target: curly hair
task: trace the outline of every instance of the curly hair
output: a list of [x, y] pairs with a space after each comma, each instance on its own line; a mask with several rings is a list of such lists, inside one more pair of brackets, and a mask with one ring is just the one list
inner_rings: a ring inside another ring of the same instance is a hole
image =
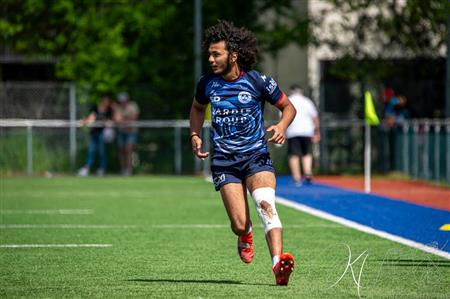
[[239, 28], [235, 27], [233, 23], [223, 20], [219, 20], [217, 24], [206, 29], [203, 44], [203, 50], [208, 51], [210, 44], [224, 41], [227, 49], [230, 53], [237, 52], [238, 54], [237, 62], [240, 67], [245, 70], [249, 70], [256, 62], [256, 58], [258, 50], [256, 37], [254, 33], [243, 27]]

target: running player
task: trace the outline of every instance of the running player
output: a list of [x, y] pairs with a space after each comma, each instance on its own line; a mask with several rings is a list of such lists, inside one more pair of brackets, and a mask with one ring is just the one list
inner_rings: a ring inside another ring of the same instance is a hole
[[270, 77], [251, 69], [252, 65], [256, 62], [257, 42], [255, 35], [245, 28], [238, 28], [226, 21], [220, 21], [205, 31], [204, 50], [208, 52], [210, 65], [213, 74], [204, 76], [199, 80], [190, 113], [191, 142], [194, 154], [203, 161], [210, 153], [201, 151], [202, 141], [200, 133], [203, 125], [206, 106], [211, 103], [212, 126], [211, 137], [213, 148], [211, 167], [215, 189], [220, 192], [233, 231], [238, 237], [237, 243], [239, 256], [244, 263], [251, 263], [254, 255], [253, 235], [247, 199], [247, 190], [250, 192], [258, 214], [264, 227], [277, 285], [287, 285], [294, 266], [294, 260], [291, 254], [282, 252], [282, 227], [275, 205], [275, 190], [276, 186], [275, 171], [269, 154], [264, 130], [263, 109], [266, 101], [277, 107], [281, 112], [281, 118], [277, 124], [270, 126], [267, 130], [272, 136], [267, 140], [282, 145], [285, 141], [285, 132], [297, 112], [285, 94], [279, 89], [276, 82]]

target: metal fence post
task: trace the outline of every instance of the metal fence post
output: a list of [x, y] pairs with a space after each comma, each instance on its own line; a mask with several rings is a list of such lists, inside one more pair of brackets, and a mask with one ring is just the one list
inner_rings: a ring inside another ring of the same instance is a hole
[[435, 122], [434, 127], [434, 176], [435, 180], [439, 180], [440, 178], [440, 129], [441, 129], [439, 124]]
[[76, 140], [76, 129], [77, 131], [76, 122], [76, 93], [75, 84], [71, 82], [69, 89], [69, 103], [70, 125], [69, 131], [70, 147], [70, 153], [69, 151], [70, 159], [70, 163], [72, 170], [75, 169], [76, 165], [76, 147], [77, 149]]
[[182, 128], [177, 125], [175, 125], [174, 132], [174, 143], [175, 149], [174, 153], [175, 169], [175, 173], [180, 176], [182, 169], [182, 162], [181, 145], [182, 147], [181, 140], [181, 129]]
[[429, 179], [430, 178], [429, 149], [429, 140], [430, 124], [428, 120], [425, 121], [424, 130], [424, 144], [422, 156], [423, 160], [424, 175], [425, 179]]
[[403, 126], [403, 171], [407, 176], [409, 173], [409, 128], [409, 124], [405, 122]]
[[366, 121], [365, 126], [365, 132], [364, 153], [364, 189], [365, 193], [370, 193], [371, 191], [371, 126]]
[[32, 175], [33, 173], [33, 147], [32, 142], [33, 144], [32, 135], [32, 126], [30, 123], [27, 127], [27, 173], [28, 175]]
[[419, 125], [417, 121], [414, 121], [413, 126], [412, 147], [413, 152], [412, 153], [412, 175], [416, 180], [419, 176], [419, 145], [418, 141], [419, 137], [418, 135], [419, 131]]

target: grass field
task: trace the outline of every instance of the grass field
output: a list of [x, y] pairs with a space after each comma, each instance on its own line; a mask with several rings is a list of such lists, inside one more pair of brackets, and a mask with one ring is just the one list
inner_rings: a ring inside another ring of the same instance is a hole
[[[357, 282], [360, 276], [360, 295], [365, 298], [450, 298], [450, 261], [281, 206], [277, 207], [284, 225], [284, 248], [296, 257], [297, 266], [288, 287], [276, 287], [262, 229], [259, 225], [255, 229], [256, 256], [251, 265], [242, 264], [236, 253], [236, 239], [229, 228], [228, 221], [218, 193], [214, 192], [212, 185], [201, 178], [189, 177], [151, 177], [113, 178], [10, 178], [1, 180], [0, 227], [0, 298], [27, 297], [31, 298], [96, 297], [118, 298], [131, 297], [160, 298], [358, 298], [358, 288], [352, 277], [352, 268]], [[89, 244], [106, 247], [49, 247]], [[18, 248], [7, 246], [24, 244], [47, 247]], [[258, 221], [251, 206], [254, 223]]]

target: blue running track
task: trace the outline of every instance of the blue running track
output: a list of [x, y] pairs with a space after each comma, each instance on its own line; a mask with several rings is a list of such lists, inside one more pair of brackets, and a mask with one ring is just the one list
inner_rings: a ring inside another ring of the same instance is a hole
[[435, 247], [441, 251], [450, 252], [450, 231], [443, 231], [439, 228], [445, 224], [450, 224], [450, 212], [443, 210], [431, 208], [375, 195], [367, 194], [316, 183], [297, 187], [291, 182], [291, 178], [286, 176], [277, 177], [277, 196], [281, 197], [342, 218], [382, 231], [429, 246]]

